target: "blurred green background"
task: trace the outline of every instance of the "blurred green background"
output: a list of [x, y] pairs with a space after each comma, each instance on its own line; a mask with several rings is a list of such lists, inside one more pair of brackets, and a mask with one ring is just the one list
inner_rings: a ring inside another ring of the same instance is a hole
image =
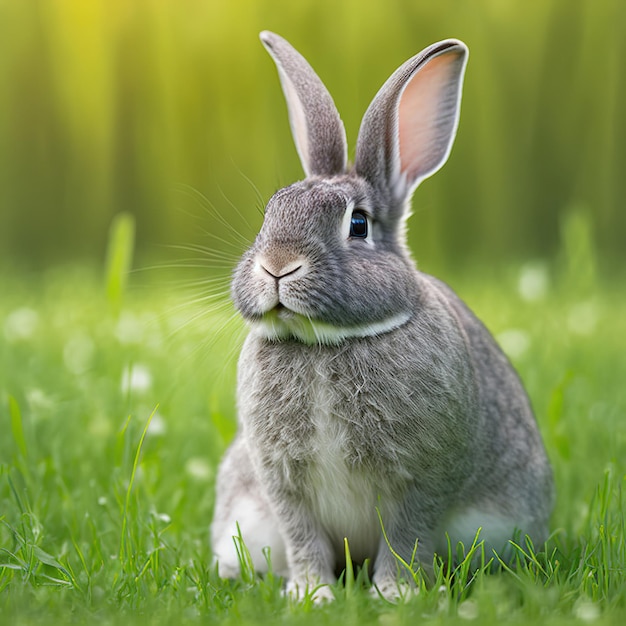
[[581, 216], [607, 268], [620, 267], [624, 259], [626, 131], [626, 1], [615, 0], [231, 0], [0, 0], [0, 260], [6, 266], [44, 267], [59, 262], [103, 259], [111, 220], [122, 211], [135, 215], [138, 264], [160, 257], [166, 244], [202, 243], [207, 231], [218, 238], [231, 238], [226, 227], [189, 190], [198, 190], [244, 237], [252, 238], [261, 220], [258, 208], [276, 188], [302, 177], [275, 68], [258, 40], [259, 30], [272, 29], [289, 39], [310, 61], [329, 88], [345, 122], [352, 153], [361, 116], [380, 85], [399, 64], [431, 42], [451, 35], [465, 40], [471, 50], [459, 135], [448, 166], [417, 192], [411, 226], [412, 246], [425, 269], [553, 258], [561, 248], [565, 216]]

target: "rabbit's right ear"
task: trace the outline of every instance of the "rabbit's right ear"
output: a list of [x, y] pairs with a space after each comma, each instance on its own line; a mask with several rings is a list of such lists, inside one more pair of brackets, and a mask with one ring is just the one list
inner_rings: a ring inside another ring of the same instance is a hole
[[457, 130], [463, 77], [468, 55], [467, 47], [461, 41], [450, 39], [434, 44], [406, 62], [390, 77], [377, 94], [366, 112], [359, 132], [355, 163], [356, 171], [397, 203], [404, 203], [422, 180], [436, 172], [446, 161]]
[[306, 175], [321, 175], [331, 176], [344, 173], [347, 165], [347, 145], [344, 127], [330, 94], [310, 65], [285, 39], [268, 31], [263, 31], [260, 35], [261, 40], [276, 64], [288, 107], [290, 124], [297, 150]]

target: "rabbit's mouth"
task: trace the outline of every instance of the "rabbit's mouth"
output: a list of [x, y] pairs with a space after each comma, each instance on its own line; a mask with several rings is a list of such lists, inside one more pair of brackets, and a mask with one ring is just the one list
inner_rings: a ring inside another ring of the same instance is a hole
[[299, 314], [281, 301], [279, 299], [273, 307], [262, 314], [261, 319], [274, 316], [285, 321], [287, 321], [295, 315]]
[[263, 319], [274, 318], [284, 323], [288, 324], [292, 323], [298, 318], [311, 320], [308, 316], [299, 313], [282, 302], [278, 301], [273, 308], [262, 316]]

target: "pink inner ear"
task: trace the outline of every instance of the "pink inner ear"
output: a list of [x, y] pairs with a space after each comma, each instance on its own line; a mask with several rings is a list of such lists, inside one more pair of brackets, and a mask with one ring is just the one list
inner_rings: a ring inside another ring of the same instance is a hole
[[455, 69], [462, 56], [456, 51], [442, 54], [430, 60], [416, 72], [403, 91], [400, 100], [398, 112], [398, 129], [401, 172], [407, 175], [409, 184], [431, 174], [442, 165], [446, 158], [454, 135], [457, 106], [457, 98], [456, 81], [459, 74]]

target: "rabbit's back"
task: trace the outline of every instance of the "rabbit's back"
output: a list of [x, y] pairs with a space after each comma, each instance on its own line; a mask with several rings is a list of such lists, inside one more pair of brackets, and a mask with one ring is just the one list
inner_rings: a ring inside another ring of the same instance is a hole
[[553, 505], [553, 484], [552, 471], [529, 399], [517, 373], [490, 333], [482, 323], [448, 285], [430, 276], [423, 277], [440, 291], [457, 317], [459, 325], [464, 332], [476, 381], [477, 399], [481, 425], [480, 451], [477, 457], [475, 477], [466, 484], [471, 494], [483, 493], [487, 496], [497, 493], [503, 510], [525, 508], [528, 521], [528, 532], [543, 541], [548, 533], [548, 519]]

